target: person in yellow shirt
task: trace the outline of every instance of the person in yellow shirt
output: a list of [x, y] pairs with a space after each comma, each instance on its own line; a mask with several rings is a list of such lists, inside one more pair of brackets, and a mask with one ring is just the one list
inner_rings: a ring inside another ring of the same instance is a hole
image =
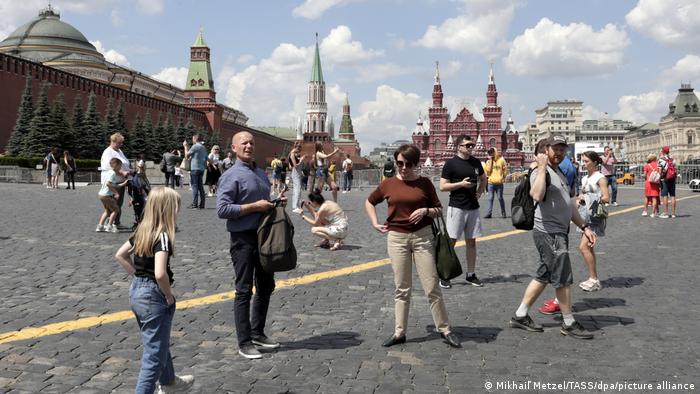
[[489, 158], [484, 167], [485, 172], [488, 178], [488, 182], [489, 204], [488, 211], [485, 218], [491, 218], [492, 214], [493, 204], [495, 195], [498, 194], [503, 219], [507, 217], [505, 207], [505, 202], [503, 196], [503, 184], [507, 175], [508, 169], [506, 161], [498, 152], [497, 148], [491, 147], [488, 151]]
[[274, 157], [270, 164], [272, 172], [272, 190], [271, 188], [272, 193], [279, 193], [281, 186], [281, 181], [282, 166], [283, 166], [282, 162], [278, 157]]

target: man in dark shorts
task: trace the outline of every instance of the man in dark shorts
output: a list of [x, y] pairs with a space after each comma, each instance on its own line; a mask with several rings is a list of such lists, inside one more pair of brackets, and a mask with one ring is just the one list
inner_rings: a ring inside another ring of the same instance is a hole
[[554, 287], [563, 318], [561, 334], [579, 339], [592, 339], [593, 335], [587, 332], [581, 324], [574, 319], [571, 308], [571, 287], [573, 279], [568, 249], [569, 247], [568, 236], [570, 221], [582, 229], [590, 244], [594, 245], [596, 241], [595, 234], [580, 216], [575, 204], [569, 194], [569, 189], [566, 178], [558, 166], [566, 153], [567, 146], [566, 141], [562, 136], [554, 135], [549, 138], [546, 154], [541, 153], [536, 156], [537, 167], [530, 176], [531, 190], [530, 194], [537, 204], [535, 212], [535, 222], [533, 232], [533, 238], [538, 251], [540, 264], [533, 280], [529, 283], [519, 307], [510, 321], [511, 327], [534, 332], [543, 332], [542, 326], [535, 323], [528, 314], [529, 309], [536, 301], [549, 283]]
[[[669, 156], [671, 147], [667, 146], [662, 147], [661, 157], [658, 161], [658, 166], [661, 176], [661, 189], [660, 196], [662, 200], [661, 204], [664, 208], [664, 213], [660, 214], [659, 218], [676, 218], [676, 176], [667, 176], [669, 168], [673, 164], [673, 159]], [[669, 217], [669, 198], [670, 197], [672, 210]]]

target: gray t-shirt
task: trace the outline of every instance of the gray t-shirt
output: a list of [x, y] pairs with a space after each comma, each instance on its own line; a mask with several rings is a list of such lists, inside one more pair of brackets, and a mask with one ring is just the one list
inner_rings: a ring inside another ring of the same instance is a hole
[[[556, 233], [568, 233], [572, 210], [573, 201], [569, 194], [569, 189], [565, 175], [558, 168], [554, 169], [548, 165], [547, 169], [549, 173], [551, 181], [546, 190], [545, 199], [537, 205], [535, 212], [534, 223], [534, 230], [551, 234]], [[531, 188], [534, 183], [538, 175], [538, 169], [534, 169], [530, 177]]]

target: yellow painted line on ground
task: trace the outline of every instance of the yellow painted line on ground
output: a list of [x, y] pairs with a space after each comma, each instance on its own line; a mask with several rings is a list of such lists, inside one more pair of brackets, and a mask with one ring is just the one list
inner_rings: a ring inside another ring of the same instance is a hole
[[[134, 314], [130, 311], [120, 311], [99, 316], [90, 317], [50, 324], [38, 327], [29, 327], [16, 331], [0, 333], [0, 344], [38, 338], [102, 325], [132, 319]], [[308, 284], [337, 277], [349, 275], [388, 265], [390, 261], [386, 258], [337, 269], [316, 273], [288, 279], [277, 281], [276, 285], [277, 289]], [[210, 305], [226, 301], [235, 297], [235, 291], [229, 291], [177, 302], [179, 310]], [[478, 238], [476, 242], [483, 242], [507, 237], [528, 232], [521, 230], [511, 230]], [[642, 209], [643, 205], [632, 207], [612, 212], [610, 216], [619, 215], [625, 213]], [[680, 201], [700, 197], [700, 194], [677, 199]], [[456, 244], [457, 248], [464, 245], [463, 240]]]

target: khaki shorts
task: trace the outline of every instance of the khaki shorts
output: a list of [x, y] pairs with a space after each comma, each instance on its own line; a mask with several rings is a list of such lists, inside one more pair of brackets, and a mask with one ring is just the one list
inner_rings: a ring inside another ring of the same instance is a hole
[[114, 197], [110, 196], [105, 196], [99, 195], [101, 196], [98, 196], [100, 201], [101, 201], [104, 208], [107, 213], [110, 214], [114, 212], [119, 212], [119, 207], [117, 201]]

